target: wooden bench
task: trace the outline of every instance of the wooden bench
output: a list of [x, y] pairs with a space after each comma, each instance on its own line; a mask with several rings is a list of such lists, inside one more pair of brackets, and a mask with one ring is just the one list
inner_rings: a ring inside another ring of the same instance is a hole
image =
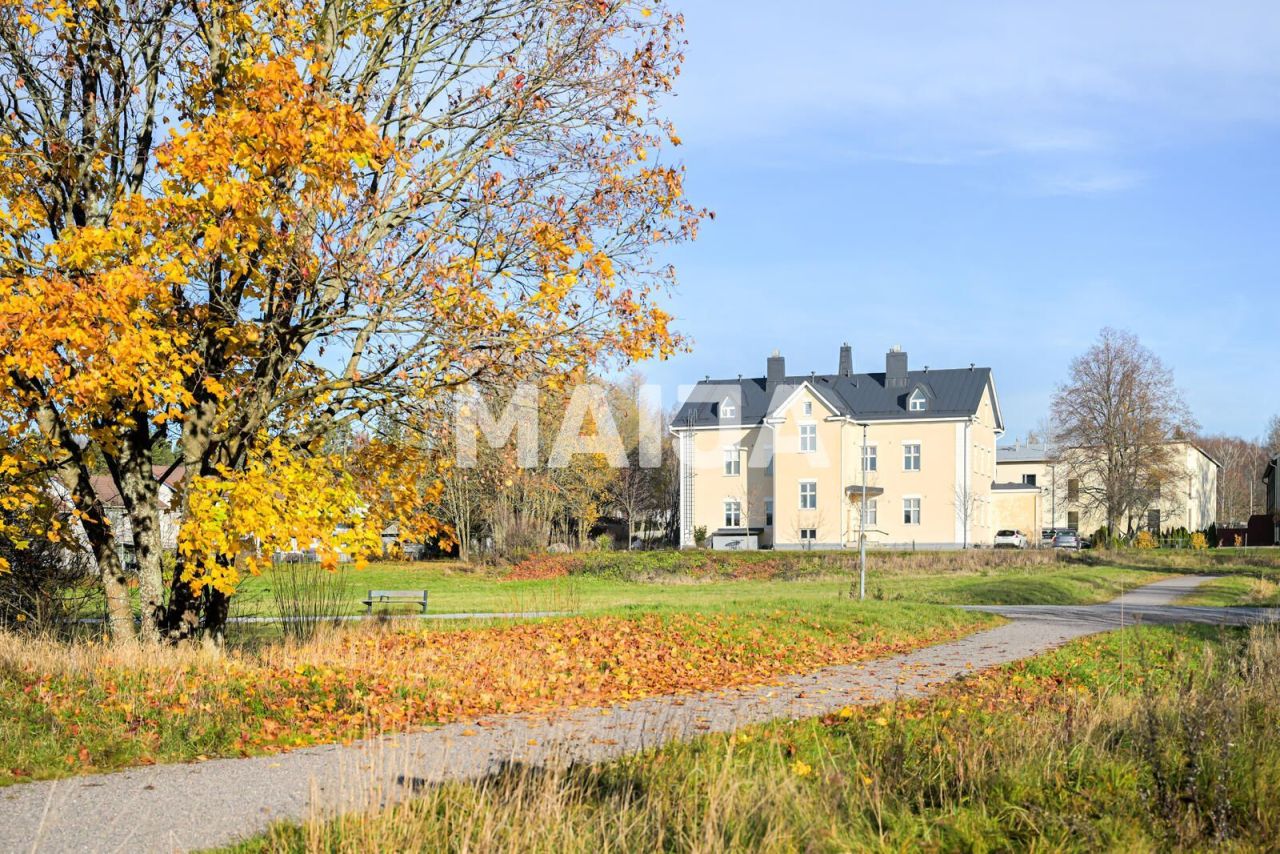
[[371, 614], [375, 604], [390, 604], [411, 602], [420, 605], [422, 614], [427, 613], [428, 601], [428, 590], [369, 590], [367, 598], [361, 602], [366, 605], [366, 614]]

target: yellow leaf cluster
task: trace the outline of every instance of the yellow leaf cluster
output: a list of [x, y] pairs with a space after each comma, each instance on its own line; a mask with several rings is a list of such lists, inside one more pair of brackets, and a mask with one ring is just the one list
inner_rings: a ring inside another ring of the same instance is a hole
[[343, 559], [354, 559], [359, 565], [368, 553], [381, 551], [381, 531], [368, 515], [349, 475], [342, 470], [340, 458], [329, 456], [299, 456], [275, 439], [239, 470], [223, 468], [214, 474], [192, 477], [187, 485], [187, 514], [179, 534], [178, 549], [183, 559], [184, 577], [197, 594], [207, 586], [229, 595], [234, 593], [244, 573], [259, 574], [277, 552], [313, 548], [323, 564], [334, 569]]

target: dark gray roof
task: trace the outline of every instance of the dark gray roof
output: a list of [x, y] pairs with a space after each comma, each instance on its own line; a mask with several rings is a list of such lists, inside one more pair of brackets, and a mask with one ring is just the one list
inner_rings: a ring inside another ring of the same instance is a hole
[[[976, 413], [985, 390], [991, 383], [991, 370], [986, 368], [909, 371], [905, 387], [886, 388], [884, 373], [841, 375], [788, 376], [780, 383], [769, 401], [764, 378], [746, 378], [731, 380], [703, 380], [696, 385], [677, 413], [672, 427], [713, 426], [735, 422], [734, 418], [720, 419], [720, 406], [726, 398], [736, 398], [736, 422], [746, 425], [758, 425], [775, 408], [783, 403], [806, 382], [841, 415], [860, 420], [914, 419], [925, 420], [949, 417], [966, 417]], [[917, 388], [921, 388], [929, 398], [928, 409], [922, 413], [907, 410], [907, 398]]]

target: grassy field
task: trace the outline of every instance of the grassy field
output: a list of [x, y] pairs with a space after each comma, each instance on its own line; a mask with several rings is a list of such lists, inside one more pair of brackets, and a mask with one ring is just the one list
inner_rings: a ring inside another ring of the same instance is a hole
[[1129, 548], [1107, 551], [1086, 551], [1078, 553], [1077, 559], [1087, 564], [1105, 564], [1137, 569], [1150, 569], [1181, 573], [1269, 576], [1280, 576], [1280, 547], [1255, 547], [1251, 548], [1219, 548], [1200, 551], [1188, 549], [1145, 549]]
[[378, 813], [280, 827], [232, 850], [237, 852], [480, 851], [581, 852], [635, 850], [691, 851], [1006, 850], [1273, 850], [1280, 833], [1280, 749], [1273, 735], [1280, 724], [1280, 642], [1275, 634], [1144, 627], [1082, 640], [1049, 655], [965, 679], [928, 699], [840, 712], [823, 720], [752, 727], [600, 766], [508, 769], [476, 784], [449, 784], [427, 790], [420, 800]]
[[1184, 605], [1209, 606], [1280, 606], [1280, 577], [1274, 574], [1258, 577], [1242, 574], [1238, 574], [1208, 581], [1193, 593], [1181, 598], [1177, 604]]
[[[374, 565], [328, 577], [338, 586], [339, 611], [356, 613], [368, 588], [429, 589], [432, 613], [572, 611], [571, 617], [498, 623], [368, 620], [325, 629], [311, 641], [282, 640], [278, 623], [233, 624], [229, 650], [171, 649], [141, 651], [0, 635], [0, 783], [113, 769], [135, 764], [248, 754], [416, 728], [498, 712], [563, 709], [662, 694], [766, 681], [779, 675], [902, 652], [992, 625], [996, 618], [943, 606], [965, 603], [1097, 603], [1168, 574], [1168, 568], [1089, 564], [1042, 554], [879, 554], [869, 560], [867, 603], [848, 599], [852, 564], [847, 554], [717, 556], [665, 554], [596, 556], [585, 573], [511, 581], [509, 571], [474, 569], [452, 562]], [[249, 579], [232, 610], [235, 615], [273, 615], [275, 574]]]
[[[855, 577], [848, 569], [785, 579], [724, 580], [677, 575], [633, 581], [607, 575], [588, 575], [546, 579], [507, 581], [495, 570], [477, 570], [452, 561], [403, 563], [375, 563], [362, 570], [343, 568], [343, 613], [364, 613], [360, 602], [370, 588], [428, 589], [432, 613], [564, 611], [631, 613], [642, 611], [737, 611], [769, 607], [806, 608], [833, 601], [849, 591]], [[1085, 604], [1105, 601], [1134, 586], [1165, 578], [1168, 570], [1056, 563], [1025, 566], [1012, 565], [964, 570], [934, 569], [923, 559], [917, 567], [895, 567], [891, 573], [879, 570], [875, 554], [868, 564], [868, 598], [934, 604]], [[274, 614], [272, 571], [246, 581], [234, 604], [234, 616], [260, 616]], [[400, 606], [390, 611], [412, 614], [414, 606]]]
[[783, 603], [697, 613], [641, 613], [485, 624], [360, 623], [322, 632], [307, 643], [278, 642], [231, 650], [116, 648], [85, 643], [71, 644], [0, 634], [0, 784], [109, 770], [135, 765], [271, 752], [309, 744], [337, 742], [496, 713], [542, 711], [599, 705], [649, 696], [765, 682], [780, 675], [899, 653], [954, 638], [1000, 621], [996, 617], [930, 605], [880, 602], [854, 603], [829, 598], [796, 610]]

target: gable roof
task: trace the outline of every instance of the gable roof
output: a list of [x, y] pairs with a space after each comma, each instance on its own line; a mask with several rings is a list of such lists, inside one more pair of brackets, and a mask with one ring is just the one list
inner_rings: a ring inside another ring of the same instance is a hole
[[[963, 368], [909, 372], [906, 387], [886, 388], [884, 373], [790, 376], [780, 382], [769, 399], [765, 378], [743, 378], [731, 380], [706, 380], [698, 382], [680, 408], [673, 423], [673, 428], [720, 426], [725, 423], [755, 427], [807, 384], [819, 396], [830, 403], [839, 415], [860, 421], [909, 420], [925, 421], [942, 418], [967, 417], [976, 414], [985, 391], [989, 388], [994, 392], [991, 368]], [[925, 386], [930, 398], [929, 409], [912, 413], [907, 407], [907, 397], [916, 386]], [[719, 404], [735, 391], [739, 400], [738, 417], [724, 422], [718, 417]], [[996, 407], [997, 428], [1002, 429], [998, 407]]]
[[[92, 475], [90, 479], [94, 492], [105, 507], [123, 507], [123, 500], [111, 475]], [[165, 486], [175, 490], [185, 477], [185, 469], [182, 465], [175, 467], [162, 481], [161, 479], [169, 470], [169, 466], [161, 465], [152, 465], [153, 476]]]

